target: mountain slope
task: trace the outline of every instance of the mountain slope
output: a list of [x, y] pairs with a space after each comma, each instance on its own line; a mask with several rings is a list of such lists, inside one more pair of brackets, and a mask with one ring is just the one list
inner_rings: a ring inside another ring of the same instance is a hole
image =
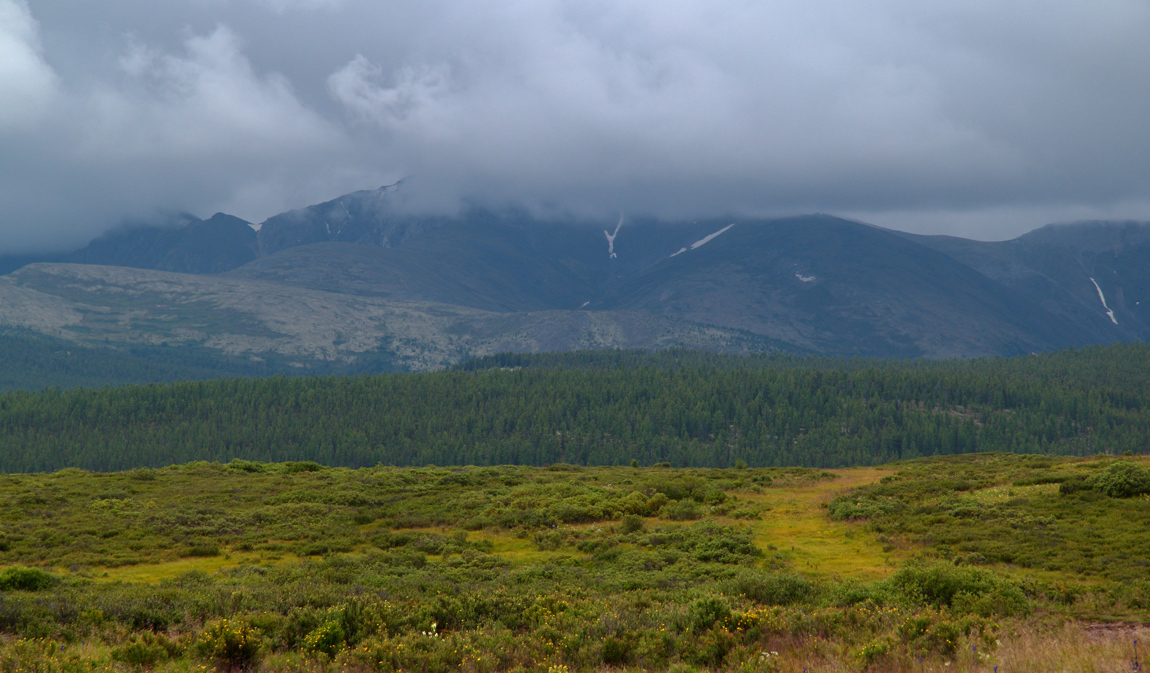
[[257, 258], [257, 234], [248, 222], [230, 215], [218, 213], [207, 220], [183, 213], [148, 222], [130, 222], [95, 239], [83, 248], [73, 252], [44, 255], [25, 255], [0, 258], [0, 276], [29, 264], [46, 262], [106, 265], [200, 274], [219, 273], [240, 266]]
[[[228, 273], [230, 277], [256, 279], [336, 292], [446, 303], [498, 311], [572, 310], [596, 303], [604, 293], [673, 253], [680, 245], [705, 235], [707, 223], [618, 222], [605, 228], [601, 222], [541, 221], [519, 211], [470, 210], [457, 217], [401, 227], [388, 219], [376, 229], [361, 217], [344, 221], [345, 230], [333, 224], [329, 235], [324, 213], [333, 211], [331, 204], [322, 204], [292, 217], [311, 224], [293, 240], [324, 240], [282, 248]], [[265, 240], [284, 241], [270, 220], [260, 230], [261, 246]], [[376, 232], [368, 238], [393, 235], [386, 246], [362, 244], [366, 231]], [[349, 231], [358, 243], [343, 240]]]
[[497, 311], [574, 310], [593, 297], [607, 272], [606, 255], [596, 255], [599, 244], [585, 228], [548, 223], [538, 223], [522, 217], [499, 217], [489, 213], [475, 213], [465, 219], [443, 222], [408, 239], [397, 247], [381, 247], [339, 242], [323, 242], [287, 248], [229, 272], [230, 277], [267, 280], [328, 291], [445, 303]]
[[[845, 355], [955, 357], [1012, 355], [1079, 345], [1150, 339], [1150, 224], [1090, 223], [1044, 227], [1012, 241], [992, 243], [899, 233], [824, 215], [769, 220], [729, 218], [676, 222], [623, 218], [613, 221], [541, 220], [524, 211], [470, 209], [453, 216], [409, 214], [399, 184], [360, 192], [277, 215], [256, 226], [220, 213], [207, 220], [179, 214], [164, 222], [123, 227], [58, 260], [108, 266], [98, 274], [63, 265], [28, 268], [9, 277], [0, 321], [46, 331], [80, 324], [73, 338], [129, 342], [244, 343], [240, 351], [333, 361], [373, 349], [397, 355], [402, 369], [436, 367], [494, 348], [526, 351], [600, 346], [657, 347], [674, 344], [737, 350], [782, 348]], [[113, 298], [111, 286], [126, 297], [144, 297], [157, 283], [179, 301], [155, 298], [154, 306], [178, 305], [188, 317], [210, 304], [203, 323]], [[199, 274], [178, 279], [111, 271], [111, 266]], [[84, 294], [83, 282], [96, 283], [100, 296]], [[0, 260], [11, 268], [34, 258]]]
[[884, 230], [828, 216], [811, 216], [769, 221], [720, 220], [710, 223], [715, 238], [662, 261], [621, 286], [595, 308], [639, 309], [750, 331], [827, 353], [943, 357], [1024, 353], [1087, 341], [1089, 335], [1004, 291], [1001, 285], [944, 255]]
[[183, 346], [214, 349], [226, 355], [283, 360], [302, 369], [329, 362], [377, 362], [380, 369], [421, 370], [440, 368], [473, 356], [496, 353], [613, 348], [660, 348], [676, 346], [741, 353], [784, 348], [763, 337], [732, 330], [695, 324], [642, 311], [577, 311], [493, 312], [439, 303], [404, 301], [318, 291], [267, 282], [94, 265], [35, 264], [0, 279], [0, 327], [23, 328], [75, 342]]
[[1070, 224], [1049, 225], [1007, 242], [980, 242], [951, 237], [903, 235], [918, 242], [943, 252], [1007, 287], [1018, 296], [1077, 326], [1089, 335], [1090, 343], [1107, 343], [1150, 339], [1150, 224], [1133, 222], [1085, 222]]

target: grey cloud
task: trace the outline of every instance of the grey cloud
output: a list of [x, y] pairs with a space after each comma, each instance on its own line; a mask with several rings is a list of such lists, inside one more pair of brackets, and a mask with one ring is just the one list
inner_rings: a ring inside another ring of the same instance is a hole
[[[0, 249], [18, 242], [16, 219], [62, 239], [88, 232], [78, 220], [102, 224], [121, 214], [150, 208], [225, 209], [250, 219], [415, 173], [415, 206], [449, 208], [461, 199], [591, 213], [628, 211], [672, 217], [731, 211], [774, 214], [817, 210], [844, 213], [899, 228], [1000, 237], [1049, 219], [1120, 216], [1147, 218], [1150, 196], [1150, 130], [1147, 126], [1150, 6], [1140, 1], [1009, 3], [892, 0], [855, 4], [816, 0], [733, 1], [482, 0], [381, 3], [364, 0], [191, 0], [171, 3], [107, 0], [95, 11], [55, 0], [39, 0], [32, 15], [13, 0], [0, 0], [0, 16], [23, 15], [19, 30], [0, 17], [0, 50], [16, 45], [45, 94], [20, 94], [40, 130], [22, 134], [21, 151], [40, 155], [38, 174], [0, 158], [0, 177], [22, 176], [30, 193], [65, 202], [47, 209], [0, 191], [9, 219], [0, 224]], [[92, 195], [83, 205], [69, 205], [72, 193]], [[53, 177], [73, 181], [66, 190]]]
[[101, 87], [85, 100], [89, 108], [81, 154], [103, 160], [165, 159], [180, 160], [203, 158], [240, 161], [282, 156], [287, 152], [306, 152], [312, 149], [337, 146], [342, 140], [340, 131], [297, 101], [286, 78], [276, 72], [259, 77], [241, 51], [237, 36], [224, 26], [206, 35], [193, 35], [186, 40], [182, 54], [161, 54], [144, 45], [136, 45], [120, 60], [130, 84], [116, 88]]
[[[1073, 6], [1025, 12], [970, 8], [969, 3], [868, 3], [864, 8], [817, 2], [731, 3], [717, 9], [710, 3], [551, 3], [442, 5], [432, 34], [419, 33], [415, 56], [391, 71], [360, 56], [330, 80], [336, 98], [362, 117], [375, 104], [374, 118], [397, 159], [452, 191], [514, 198], [522, 192], [543, 200], [639, 209], [667, 213], [729, 209], [772, 211], [803, 210], [965, 209], [1056, 200], [1094, 204], [1144, 193], [1146, 133], [1138, 111], [1147, 94], [1134, 65], [1148, 62], [1138, 28], [1148, 27], [1145, 14], [1121, 3], [1084, 12]], [[1101, 75], [1113, 85], [1087, 101], [1080, 98]], [[1085, 168], [1102, 161], [1112, 166], [1101, 173]], [[1062, 55], [1066, 43], [1082, 58]], [[1112, 40], [1116, 25], [1126, 39]]]
[[0, 102], [0, 133], [25, 131], [47, 113], [56, 94], [56, 75], [42, 57], [37, 24], [23, 0], [0, 0]]

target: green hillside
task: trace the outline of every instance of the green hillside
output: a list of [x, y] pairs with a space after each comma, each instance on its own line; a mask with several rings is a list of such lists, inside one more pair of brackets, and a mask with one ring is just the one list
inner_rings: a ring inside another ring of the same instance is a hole
[[617, 465], [631, 463], [705, 467], [798, 465], [824, 467], [877, 464], [924, 456], [994, 451], [1072, 455], [1147, 451], [1150, 446], [1150, 345], [1122, 345], [999, 360], [920, 362], [813, 359], [780, 356], [735, 358], [678, 351], [498, 357], [467, 370], [351, 377], [233, 379], [89, 390], [10, 392], [0, 397], [0, 471], [51, 471], [67, 467], [113, 470], [204, 460], [226, 462], [236, 458], [265, 461], [310, 460], [338, 466], [552, 464]]

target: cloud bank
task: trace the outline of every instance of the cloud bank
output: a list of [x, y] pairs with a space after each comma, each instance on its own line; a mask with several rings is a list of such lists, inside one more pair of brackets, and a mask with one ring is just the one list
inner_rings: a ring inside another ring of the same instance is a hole
[[1150, 131], [1147, 127], [1150, 5], [1136, 0], [1101, 0], [1095, 4], [876, 1], [856, 8], [827, 0], [769, 0], [765, 2], [496, 0], [377, 3], [364, 0], [107, 0], [94, 10], [55, 0], [0, 0], [0, 250], [75, 246], [122, 216], [179, 208], [204, 216], [221, 209], [257, 221], [280, 211], [415, 174], [413, 201], [424, 208], [450, 209], [462, 200], [496, 205], [516, 203], [545, 211], [596, 215], [621, 211], [675, 217], [732, 212], [763, 214], [833, 212], [911, 230], [1003, 239], [1052, 220], [1109, 217], [1150, 219]]

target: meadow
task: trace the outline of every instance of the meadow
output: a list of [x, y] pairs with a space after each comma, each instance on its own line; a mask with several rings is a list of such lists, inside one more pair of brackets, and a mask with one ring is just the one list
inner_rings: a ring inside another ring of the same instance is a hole
[[0, 671], [539, 671], [626, 670], [691, 671], [1138, 671], [1143, 664], [1150, 619], [1150, 461], [1139, 456], [1053, 457], [990, 453], [927, 458], [865, 468], [672, 468], [666, 465], [329, 468], [315, 463], [203, 462], [109, 473], [78, 470], [0, 476]]

